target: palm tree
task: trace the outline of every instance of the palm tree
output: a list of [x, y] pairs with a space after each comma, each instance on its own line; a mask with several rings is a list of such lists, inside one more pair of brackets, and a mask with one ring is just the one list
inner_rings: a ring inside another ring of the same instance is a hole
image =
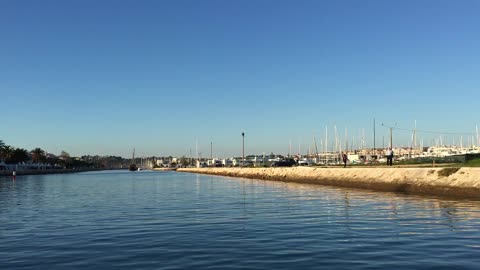
[[61, 151], [60, 156], [60, 162], [64, 164], [65, 168], [68, 168], [72, 166], [72, 157], [71, 159], [70, 154], [65, 151]]
[[17, 164], [22, 162], [26, 162], [30, 159], [29, 154], [29, 152], [25, 149], [17, 148], [13, 150], [13, 151], [11, 154], [9, 163]]
[[8, 145], [4, 145], [2, 151], [2, 158], [6, 161], [8, 161], [11, 157], [12, 156], [15, 149], [14, 147]]
[[36, 148], [31, 151], [32, 159], [34, 163], [39, 163], [45, 161], [46, 159], [45, 151], [40, 148]]
[[4, 142], [2, 141], [4, 140], [0, 140], [0, 161], [4, 159], [4, 151], [6, 146]]

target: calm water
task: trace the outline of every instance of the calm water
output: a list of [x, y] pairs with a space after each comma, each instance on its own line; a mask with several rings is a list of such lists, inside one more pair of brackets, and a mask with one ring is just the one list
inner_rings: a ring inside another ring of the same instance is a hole
[[229, 178], [170, 172], [139, 172], [111, 171], [72, 174], [37, 176], [21, 176], [14, 182], [9, 178], [0, 178], [0, 269], [269, 269], [478, 269], [480, 264], [480, 202], [456, 201], [347, 189], [235, 178]]

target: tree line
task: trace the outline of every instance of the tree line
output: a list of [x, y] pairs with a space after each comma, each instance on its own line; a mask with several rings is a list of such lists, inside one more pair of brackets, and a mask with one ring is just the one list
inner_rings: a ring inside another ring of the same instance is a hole
[[36, 148], [29, 151], [25, 149], [16, 147], [9, 145], [5, 144], [3, 140], [0, 140], [0, 162], [4, 162], [6, 164], [15, 164], [32, 162], [33, 163], [38, 163], [49, 164], [53, 166], [60, 166], [66, 168], [82, 167], [86, 167], [93, 166], [93, 163], [86, 162], [81, 160], [77, 160], [70, 157], [68, 153], [64, 151], [58, 156], [51, 154], [47, 155], [46, 151], [40, 148]]

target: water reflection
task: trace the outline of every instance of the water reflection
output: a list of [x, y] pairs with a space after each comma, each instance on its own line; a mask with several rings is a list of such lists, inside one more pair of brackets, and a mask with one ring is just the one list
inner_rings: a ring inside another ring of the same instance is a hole
[[[446, 227], [453, 231], [465, 231], [471, 229], [471, 225], [465, 225], [465, 222], [470, 220], [476, 224], [480, 223], [479, 216], [480, 203], [475, 201], [463, 201], [447, 200], [439, 198], [383, 192], [373, 192], [362, 190], [270, 181], [234, 178], [216, 178], [230, 182], [235, 190], [236, 183], [241, 191], [244, 216], [245, 220], [255, 217], [258, 207], [277, 207], [288, 213], [297, 222], [306, 226], [324, 226], [326, 220], [328, 224], [336, 224], [336, 230], [342, 227], [341, 234], [348, 239], [360, 236], [368, 232], [367, 235], [385, 231], [383, 237], [396, 241], [400, 241], [408, 236], [434, 234]], [[241, 228], [248, 229], [248, 221]]]
[[28, 268], [33, 265], [40, 269], [71, 268], [72, 264], [94, 268], [106, 268], [114, 266], [125, 269], [138, 268], [157, 269], [161, 267], [176, 269], [226, 268], [287, 269], [316, 269], [320, 264], [328, 268], [345, 268], [409, 269], [424, 265], [431, 267], [444, 266], [453, 261], [456, 266], [467, 268], [480, 263], [475, 256], [478, 252], [480, 239], [479, 227], [480, 202], [447, 200], [437, 198], [282, 182], [176, 173], [155, 173], [139, 172], [88, 173], [75, 175], [37, 176], [10, 181], [0, 179], [0, 258], [8, 258], [0, 263], [0, 268], [9, 269], [14, 266]]

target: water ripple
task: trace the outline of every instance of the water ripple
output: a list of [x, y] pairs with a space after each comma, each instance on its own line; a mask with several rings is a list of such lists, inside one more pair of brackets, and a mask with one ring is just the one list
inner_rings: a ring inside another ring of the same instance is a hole
[[475, 269], [480, 262], [477, 255], [480, 250], [480, 202], [454, 201], [396, 194], [258, 180], [206, 176], [168, 172], [164, 173], [143, 172], [135, 173], [120, 171], [116, 172], [100, 172], [63, 175], [21, 176], [15, 182], [0, 178], [0, 269], [253, 269], [316, 269], [320, 268], [351, 269], [429, 269], [438, 268]]

